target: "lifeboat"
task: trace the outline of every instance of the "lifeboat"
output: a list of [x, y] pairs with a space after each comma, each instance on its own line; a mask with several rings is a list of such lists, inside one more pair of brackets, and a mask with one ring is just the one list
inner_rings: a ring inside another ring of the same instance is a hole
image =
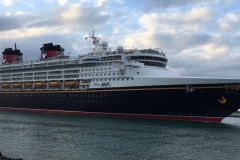
[[13, 83], [12, 87], [15, 88], [22, 88], [22, 84], [20, 83]]
[[41, 88], [45, 88], [46, 86], [44, 82], [35, 82], [35, 87]]
[[25, 87], [32, 87], [32, 82], [25, 82]]
[[56, 87], [60, 88], [61, 87], [61, 83], [57, 81], [51, 81], [53, 82], [49, 82], [49, 87]]
[[78, 83], [75, 81], [65, 81], [64, 84], [65, 87], [75, 87], [73, 88], [78, 87]]
[[10, 84], [8, 83], [2, 83], [2, 88], [11, 88]]

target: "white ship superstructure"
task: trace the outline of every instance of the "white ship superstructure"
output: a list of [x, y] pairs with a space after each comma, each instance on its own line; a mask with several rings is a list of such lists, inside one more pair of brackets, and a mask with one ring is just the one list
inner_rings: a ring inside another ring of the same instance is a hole
[[[81, 90], [85, 90], [89, 88], [112, 87], [126, 87], [136, 85], [134, 81], [134, 77], [151, 76], [161, 77], [166, 76], [178, 76], [178, 75], [165, 69], [168, 60], [164, 52], [158, 49], [144, 49], [140, 50], [134, 49], [124, 49], [123, 47], [119, 46], [116, 51], [112, 51], [107, 48], [108, 44], [106, 41], [99, 43], [100, 39], [94, 36], [94, 31], [92, 35], [88, 37], [93, 39], [93, 43], [95, 46], [92, 50], [92, 52], [74, 57], [64, 56], [63, 52], [57, 56], [42, 60], [22, 63], [17, 63], [0, 66], [1, 75], [0, 76], [1, 90], [4, 91], [31, 90]], [[114, 85], [114, 81], [119, 83]]]

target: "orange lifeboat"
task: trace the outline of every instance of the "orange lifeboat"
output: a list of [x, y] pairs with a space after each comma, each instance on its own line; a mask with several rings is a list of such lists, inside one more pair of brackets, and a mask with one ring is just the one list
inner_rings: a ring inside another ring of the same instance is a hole
[[2, 83], [2, 88], [11, 88], [10, 84], [8, 83]]
[[22, 88], [22, 84], [20, 83], [13, 83], [12, 87], [13, 85], [13, 88]]
[[44, 82], [35, 82], [35, 87], [41, 88], [45, 88], [46, 86]]
[[75, 81], [65, 81], [64, 84], [65, 87], [70, 87], [74, 88], [78, 87], [78, 83]]
[[25, 87], [32, 87], [32, 82], [25, 82]]
[[53, 82], [49, 82], [49, 87], [56, 87], [60, 88], [61, 87], [61, 83], [57, 81], [51, 81]]

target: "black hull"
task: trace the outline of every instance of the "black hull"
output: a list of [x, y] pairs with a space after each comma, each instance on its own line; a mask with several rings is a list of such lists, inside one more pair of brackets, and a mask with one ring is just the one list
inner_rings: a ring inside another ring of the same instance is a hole
[[0, 92], [0, 109], [5, 110], [16, 110], [23, 111], [44, 112], [95, 115], [114, 116], [149, 118], [176, 119], [181, 120], [191, 120], [204, 121], [221, 122], [221, 120], [239, 109], [240, 105], [240, 92], [236, 89], [227, 89], [224, 84], [219, 84], [215, 85], [194, 85], [194, 92], [186, 92], [186, 86], [160, 86], [136, 88], [126, 88], [122, 89], [118, 88], [112, 89], [77, 91], [50, 91], [18, 92]]

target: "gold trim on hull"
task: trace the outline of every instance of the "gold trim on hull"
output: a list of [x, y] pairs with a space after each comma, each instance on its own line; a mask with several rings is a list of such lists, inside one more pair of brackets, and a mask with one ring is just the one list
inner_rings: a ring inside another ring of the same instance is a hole
[[228, 89], [231, 90], [236, 90], [236, 91], [240, 90], [240, 84], [233, 85], [229, 85], [225, 84], [225, 87], [227, 91]]
[[[46, 91], [25, 91], [17, 92], [5, 91], [1, 92], [0, 90], [0, 93], [17, 93], [21, 94], [32, 93], [62, 93], [62, 92], [66, 93], [87, 92], [113, 92], [117, 91], [121, 92], [126, 91], [139, 91], [144, 90], [142, 91], [151, 90], [186, 90], [186, 87], [175, 87], [171, 88], [144, 88], [128, 89], [116, 89], [102, 90], [98, 89], [94, 90], [69, 90], [53, 91], [50, 90]], [[194, 87], [195, 91], [197, 89], [219, 89], [223, 88], [222, 89], [226, 88], [226, 86], [207, 86], [205, 87]]]

